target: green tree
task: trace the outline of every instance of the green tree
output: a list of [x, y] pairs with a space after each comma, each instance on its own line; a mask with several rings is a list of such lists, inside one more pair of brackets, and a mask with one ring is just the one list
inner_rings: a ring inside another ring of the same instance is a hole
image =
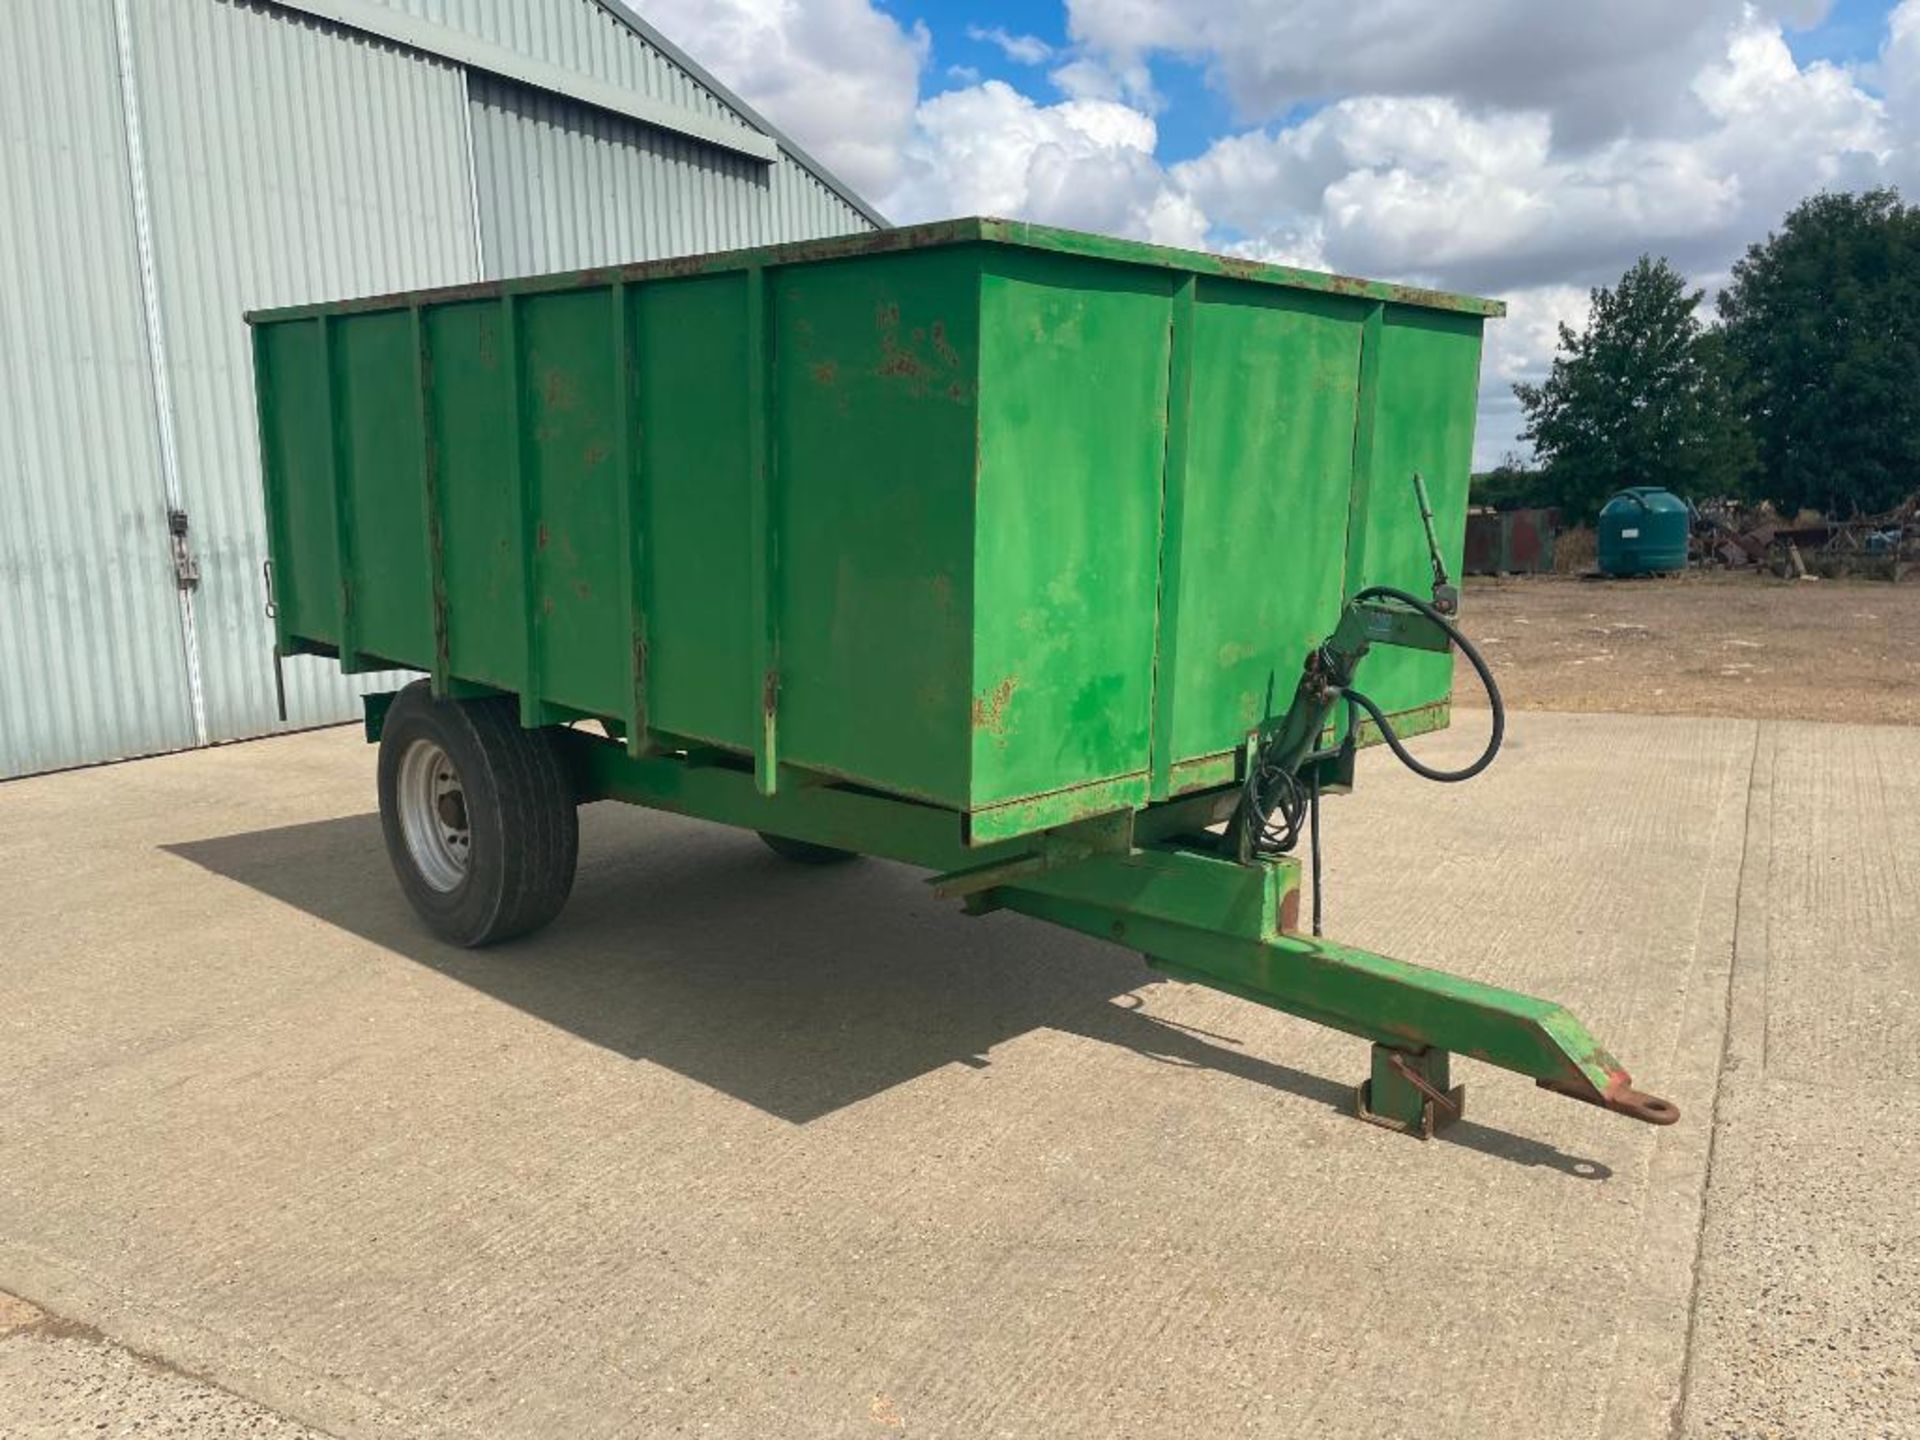
[[1788, 215], [1780, 231], [1747, 251], [1717, 303], [1741, 406], [1758, 447], [1758, 491], [1789, 515], [1806, 506], [1842, 515], [1886, 511], [1920, 485], [1920, 209], [1903, 205], [1891, 189], [1858, 194], [1822, 194], [1804, 202]]
[[1528, 465], [1519, 454], [1509, 452], [1492, 470], [1474, 473], [1470, 478], [1469, 499], [1471, 504], [1507, 510], [1560, 504], [1559, 498], [1550, 491], [1543, 472]]
[[1594, 289], [1586, 330], [1560, 326], [1560, 346], [1547, 380], [1538, 385], [1519, 384], [1514, 389], [1528, 420], [1523, 436], [1531, 441], [1545, 470], [1544, 487], [1573, 518], [1590, 520], [1614, 492], [1633, 485], [1656, 485], [1693, 497], [1737, 492], [1749, 467], [1751, 451], [1727, 385], [1720, 342], [1704, 330], [1696, 313], [1705, 292], [1690, 289], [1666, 259], [1642, 256], [1612, 289]]

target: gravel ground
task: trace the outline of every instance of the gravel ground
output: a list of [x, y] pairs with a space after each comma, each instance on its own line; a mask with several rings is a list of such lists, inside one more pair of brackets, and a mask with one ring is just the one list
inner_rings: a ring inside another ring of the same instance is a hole
[[[1711, 572], [1672, 579], [1604, 582], [1549, 576], [1468, 581], [1462, 605], [1464, 629], [1482, 648], [1514, 709], [1836, 721], [1865, 724], [1920, 724], [1920, 584], [1831, 581], [1788, 582], [1753, 573]], [[1463, 663], [1456, 674], [1456, 696], [1464, 704], [1476, 704], [1477, 681]]]

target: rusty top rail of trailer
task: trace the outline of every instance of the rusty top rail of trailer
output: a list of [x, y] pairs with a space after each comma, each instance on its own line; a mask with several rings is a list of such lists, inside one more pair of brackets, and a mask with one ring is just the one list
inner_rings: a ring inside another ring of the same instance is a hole
[[415, 305], [733, 271], [756, 267], [789, 265], [971, 242], [1016, 246], [1409, 306], [1497, 318], [1507, 314], [1502, 301], [1309, 270], [1238, 257], [1175, 248], [998, 218], [972, 217], [836, 237], [541, 275], [258, 310], [246, 313], [248, 323], [293, 320], [321, 315], [410, 308]]

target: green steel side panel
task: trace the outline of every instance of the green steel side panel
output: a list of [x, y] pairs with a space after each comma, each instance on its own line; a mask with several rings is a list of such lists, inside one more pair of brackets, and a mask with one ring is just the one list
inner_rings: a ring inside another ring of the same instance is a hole
[[[1392, 585], [1424, 598], [1431, 589], [1431, 567], [1411, 477], [1416, 471], [1424, 477], [1436, 515], [1436, 529], [1449, 575], [1458, 578], [1462, 561], [1483, 323], [1479, 316], [1388, 306], [1381, 329], [1378, 393], [1361, 583]], [[1357, 672], [1357, 685], [1391, 714], [1442, 701], [1450, 695], [1453, 668], [1451, 655], [1382, 647], [1370, 653]]]
[[1261, 720], [1287, 710], [1306, 654], [1332, 631], [1341, 611], [1347, 503], [1352, 467], [1363, 301], [1202, 278], [1196, 295], [1191, 430], [1183, 486], [1181, 559], [1175, 623], [1162, 637], [1163, 683], [1171, 684], [1171, 757], [1176, 764], [1233, 750]]
[[974, 545], [980, 250], [952, 248], [772, 271], [774, 518], [780, 561], [777, 591], [780, 750], [788, 762], [962, 808], [969, 802], [967, 761]]
[[754, 560], [748, 545], [749, 478], [746, 281], [738, 272], [711, 277], [644, 284], [630, 291], [637, 362], [637, 448], [644, 550], [640, 564], [645, 630], [644, 672], [650, 724], [658, 730], [745, 750], [752, 745], [760, 690], [747, 600]]
[[981, 387], [971, 716], [972, 800], [978, 806], [1137, 774], [1143, 800], [1150, 738], [1162, 477], [1166, 447], [1172, 275], [1041, 252], [1002, 250], [989, 255], [982, 283]]
[[514, 461], [515, 441], [505, 394], [511, 369], [500, 301], [481, 301], [424, 307], [421, 317], [428, 360], [428, 421], [438, 465], [450, 673], [461, 679], [511, 690], [518, 688], [523, 661], [523, 616], [520, 605], [520, 525]]
[[422, 495], [420, 409], [412, 318], [408, 312], [382, 312], [335, 321], [333, 388], [347, 480], [350, 490], [353, 633], [357, 651], [395, 663], [426, 668], [434, 652], [431, 568]]
[[613, 350], [614, 319], [609, 292], [605, 287], [524, 297], [518, 319], [522, 357], [522, 457], [533, 525], [532, 645], [539, 701], [617, 718], [627, 713], [629, 601], [621, 583], [625, 539], [614, 522], [620, 512], [623, 475], [615, 459], [619, 377]]
[[278, 323], [262, 327], [258, 356], [267, 370], [262, 385], [270, 394], [262, 436], [266, 482], [272, 489], [268, 509], [274, 517], [274, 590], [282, 634], [327, 645], [338, 643], [339, 578], [332, 455], [322, 349], [318, 324], [310, 320]]

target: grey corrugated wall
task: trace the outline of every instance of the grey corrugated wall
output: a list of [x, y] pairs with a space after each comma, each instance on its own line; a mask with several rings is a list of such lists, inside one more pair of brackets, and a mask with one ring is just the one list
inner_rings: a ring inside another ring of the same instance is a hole
[[[234, 739], [275, 728], [275, 694], [261, 568], [267, 557], [246, 311], [312, 299], [473, 280], [480, 276], [467, 158], [465, 75], [462, 68], [294, 14], [255, 5], [189, 0], [137, 0], [133, 40], [153, 223], [156, 269], [182, 482], [204, 579], [194, 598], [208, 740]], [[373, 677], [343, 678], [331, 664], [305, 659], [285, 667], [292, 725], [351, 717], [354, 692], [392, 686]]]
[[[0, 80], [0, 234], [0, 502], [0, 777], [277, 729], [260, 566], [266, 557], [244, 309], [509, 274], [855, 231], [873, 222], [787, 152], [769, 166], [257, 0], [68, 0], [9, 11]], [[594, 0], [383, 0], [389, 7], [708, 117], [752, 123]], [[349, 719], [376, 676], [346, 681], [324, 662], [302, 658], [287, 665], [292, 724]], [[175, 586], [164, 516], [174, 501], [187, 508], [203, 579], [184, 606]]]
[[194, 743], [178, 603], [165, 530], [166, 498], [142, 296], [141, 270], [120, 94], [114, 13], [104, 4], [21, 5], [8, 13], [0, 59], [0, 299], [0, 721], [0, 774], [14, 774]]
[[847, 233], [851, 208], [786, 158], [770, 166], [507, 81], [476, 75], [472, 80], [475, 171], [485, 266], [490, 279]]

